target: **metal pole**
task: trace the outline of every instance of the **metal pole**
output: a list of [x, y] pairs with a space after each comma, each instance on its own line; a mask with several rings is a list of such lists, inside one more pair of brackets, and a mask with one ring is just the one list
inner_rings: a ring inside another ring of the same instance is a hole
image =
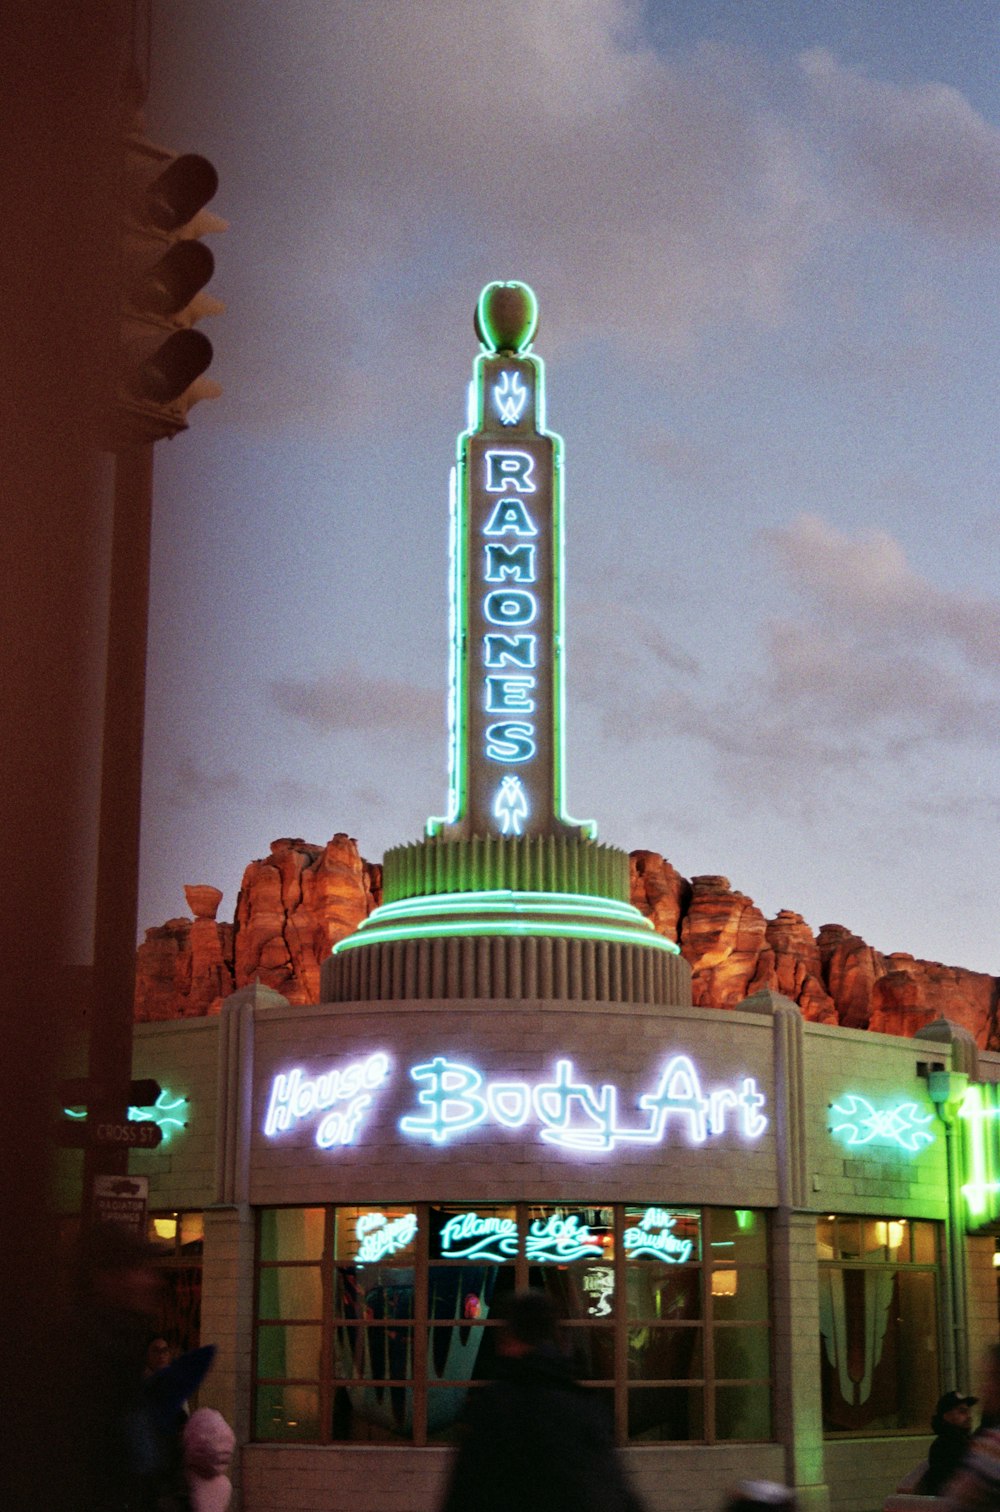
[[[126, 1119], [132, 1064], [132, 1035], [138, 905], [142, 770], [148, 625], [153, 459], [152, 442], [123, 448], [116, 457], [114, 511], [97, 872], [93, 991], [89, 1037], [88, 1077], [105, 1092], [88, 1109], [88, 1135], [93, 1141], [98, 1123], [121, 1123]], [[128, 1147], [90, 1144], [85, 1148], [84, 1185], [85, 1222], [90, 1219], [95, 1175], [127, 1173]]]

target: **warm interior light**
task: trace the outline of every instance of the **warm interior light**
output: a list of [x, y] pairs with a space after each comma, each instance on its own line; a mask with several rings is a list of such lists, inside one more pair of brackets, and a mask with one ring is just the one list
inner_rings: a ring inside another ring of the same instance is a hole
[[177, 1219], [175, 1215], [168, 1217], [154, 1217], [152, 1221], [156, 1237], [163, 1240], [175, 1240], [177, 1232]]
[[718, 1269], [713, 1271], [711, 1287], [712, 1295], [718, 1297], [728, 1297], [733, 1296], [737, 1293], [738, 1272], [734, 1269]]
[[993, 1256], [993, 1260], [992, 1261], [994, 1268], [1000, 1268], [1000, 1251], [996, 1251]]
[[900, 1221], [878, 1221], [875, 1225], [877, 1243], [892, 1250], [898, 1250], [902, 1245], [904, 1234], [904, 1223]]

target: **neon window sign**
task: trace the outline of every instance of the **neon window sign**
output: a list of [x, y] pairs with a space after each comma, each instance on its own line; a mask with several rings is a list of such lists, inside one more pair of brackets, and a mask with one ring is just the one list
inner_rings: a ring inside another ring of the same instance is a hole
[[356, 1264], [377, 1263], [408, 1248], [416, 1236], [418, 1225], [417, 1215], [413, 1211], [391, 1219], [381, 1212], [371, 1212], [360, 1215], [355, 1226], [356, 1237], [359, 1242], [356, 1257]]
[[271, 1138], [293, 1127], [302, 1120], [315, 1114], [322, 1114], [315, 1135], [315, 1142], [321, 1150], [353, 1144], [371, 1107], [373, 1092], [385, 1084], [390, 1070], [390, 1058], [382, 1052], [377, 1052], [343, 1067], [335, 1067], [316, 1077], [308, 1078], [300, 1068], [276, 1076], [272, 1083], [264, 1129], [265, 1136]]
[[450, 1217], [442, 1227], [440, 1239], [442, 1259], [474, 1259], [487, 1262], [498, 1263], [517, 1257], [519, 1247], [517, 1224], [513, 1218], [494, 1215], [480, 1215], [475, 1210]]
[[841, 1102], [829, 1105], [833, 1117], [829, 1128], [832, 1135], [841, 1139], [851, 1148], [873, 1143], [896, 1146], [912, 1154], [935, 1141], [935, 1136], [930, 1127], [934, 1122], [934, 1114], [921, 1109], [912, 1099], [879, 1108], [861, 1094], [848, 1094]]
[[651, 1258], [670, 1263], [683, 1264], [692, 1258], [695, 1242], [692, 1237], [678, 1235], [675, 1231], [679, 1215], [657, 1207], [648, 1207], [637, 1224], [626, 1228], [623, 1238], [623, 1245], [626, 1256], [632, 1259]]

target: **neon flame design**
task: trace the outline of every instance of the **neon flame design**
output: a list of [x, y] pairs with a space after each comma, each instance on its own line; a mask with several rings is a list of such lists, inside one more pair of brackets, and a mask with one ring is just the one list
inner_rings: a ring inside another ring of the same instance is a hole
[[934, 1134], [926, 1129], [926, 1125], [933, 1123], [933, 1115], [920, 1111], [914, 1102], [909, 1101], [879, 1110], [863, 1096], [852, 1094], [845, 1096], [845, 1105], [831, 1104], [831, 1111], [840, 1116], [841, 1122], [831, 1124], [830, 1133], [843, 1135], [848, 1146], [860, 1146], [875, 1140], [896, 1144], [913, 1154], [923, 1146], [934, 1142]]
[[495, 798], [493, 808], [494, 816], [500, 824], [502, 834], [519, 836], [523, 833], [522, 825], [528, 816], [529, 808], [527, 795], [518, 776], [508, 774], [503, 777]]
[[521, 417], [528, 399], [528, 391], [521, 378], [520, 374], [516, 372], [504, 371], [499, 382], [493, 388], [494, 401], [502, 424], [508, 426], [516, 424]]

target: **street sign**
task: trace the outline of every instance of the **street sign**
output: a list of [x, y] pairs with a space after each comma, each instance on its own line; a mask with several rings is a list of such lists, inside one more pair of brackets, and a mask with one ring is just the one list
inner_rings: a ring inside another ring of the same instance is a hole
[[143, 1240], [146, 1234], [149, 1180], [144, 1176], [98, 1175], [94, 1177], [92, 1192], [92, 1217], [96, 1223], [113, 1223], [128, 1229], [136, 1239]]
[[160, 1145], [163, 1138], [162, 1129], [153, 1121], [107, 1120], [94, 1124], [89, 1121], [67, 1122], [58, 1125], [57, 1142], [61, 1147], [80, 1148], [111, 1147], [125, 1149], [151, 1149]]

